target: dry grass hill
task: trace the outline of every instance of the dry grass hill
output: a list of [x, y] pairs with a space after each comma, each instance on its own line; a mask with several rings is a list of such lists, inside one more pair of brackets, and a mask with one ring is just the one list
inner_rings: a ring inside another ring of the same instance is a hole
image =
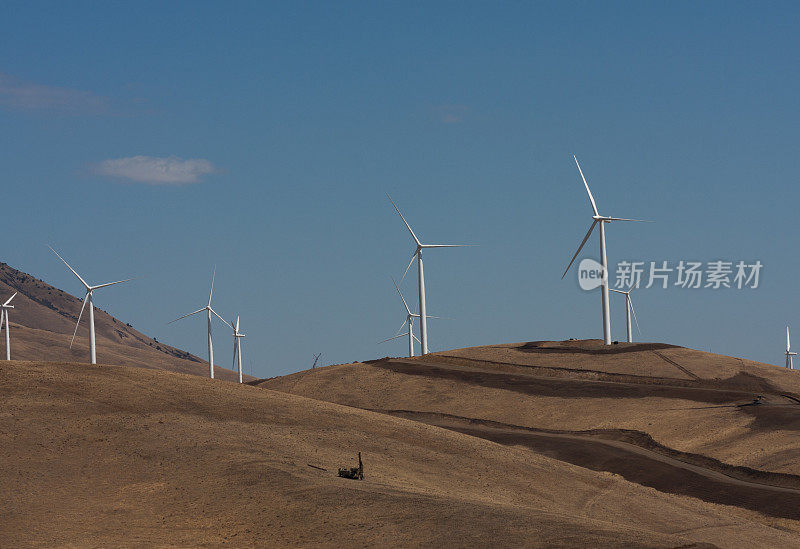
[[[19, 291], [12, 317], [12, 352], [16, 360], [0, 364], [0, 547], [155, 546], [491, 546], [745, 547], [800, 546], [800, 373], [773, 366], [661, 344], [621, 344], [606, 348], [597, 341], [534, 342], [461, 349], [410, 359], [391, 359], [327, 367], [242, 385], [207, 379], [204, 361], [155, 341], [105, 313], [97, 313], [99, 365], [90, 366], [84, 327], [73, 351], [68, 346], [81, 301], [6, 265], [0, 265], [0, 297]], [[364, 453], [365, 481], [337, 478], [336, 467], [354, 465], [358, 451]]]
[[770, 516], [800, 520], [800, 373], [769, 365], [662, 344], [621, 344], [606, 348], [597, 340], [582, 341], [536, 342], [460, 349], [409, 359], [390, 359], [328, 367], [256, 382], [258, 386], [414, 420], [482, 438], [594, 470], [610, 472], [665, 493], [688, 495], [705, 501], [754, 510]]
[[[19, 292], [13, 302], [15, 309], [11, 312], [12, 358], [26, 360], [88, 362], [89, 351], [87, 318], [85, 314], [71, 350], [69, 346], [82, 304], [81, 300], [32, 276], [0, 263], [0, 297], [4, 301], [14, 293]], [[154, 340], [101, 310], [96, 308], [95, 317], [98, 363], [154, 368], [200, 375], [209, 375], [207, 362], [189, 353]], [[219, 368], [219, 378], [233, 380], [237, 377], [233, 372]], [[0, 338], [0, 353], [4, 354], [4, 339]]]
[[[646, 487], [618, 475], [573, 465], [522, 444], [500, 443], [414, 420], [311, 399], [298, 395], [152, 369], [11, 361], [0, 365], [0, 547], [220, 546], [443, 546], [773, 547], [798, 545], [800, 521]], [[439, 389], [455, 382], [437, 377], [400, 373], [374, 364], [326, 368], [294, 378], [298, 381], [327, 377], [331, 386], [337, 372], [358, 392], [371, 393], [386, 406], [408, 387], [403, 379], [430, 382], [419, 396], [431, 406], [451, 399]], [[354, 465], [357, 450], [363, 452], [366, 478], [361, 482], [336, 477], [336, 467]], [[773, 488], [773, 497], [789, 497], [797, 509], [798, 490]], [[374, 375], [399, 384], [372, 386]], [[508, 407], [501, 399], [495, 407]]]

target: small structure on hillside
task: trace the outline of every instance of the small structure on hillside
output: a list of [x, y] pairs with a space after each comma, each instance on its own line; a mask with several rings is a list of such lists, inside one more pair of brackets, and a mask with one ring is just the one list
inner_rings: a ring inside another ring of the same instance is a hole
[[359, 480], [364, 480], [363, 465], [360, 452], [358, 452], [358, 467], [348, 468], [339, 468], [338, 472], [338, 476], [344, 478]]

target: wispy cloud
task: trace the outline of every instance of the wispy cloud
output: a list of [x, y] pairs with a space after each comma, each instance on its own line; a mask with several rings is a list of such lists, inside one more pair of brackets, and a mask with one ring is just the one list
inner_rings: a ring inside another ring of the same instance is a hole
[[0, 106], [15, 110], [34, 111], [49, 111], [73, 114], [103, 114], [109, 112], [109, 103], [108, 99], [90, 92], [68, 88], [48, 86], [24, 81], [10, 75], [0, 73]]
[[465, 105], [439, 105], [435, 110], [441, 122], [448, 124], [455, 124], [462, 121], [468, 109]]
[[96, 175], [114, 177], [152, 185], [177, 185], [198, 183], [203, 176], [213, 173], [215, 169], [210, 161], [203, 159], [183, 159], [173, 156], [164, 158], [145, 156], [130, 157], [104, 160], [91, 166], [91, 171]]

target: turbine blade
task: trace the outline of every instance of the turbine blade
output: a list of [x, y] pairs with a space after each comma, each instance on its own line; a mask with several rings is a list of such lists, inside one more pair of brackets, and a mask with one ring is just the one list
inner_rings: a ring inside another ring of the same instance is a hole
[[609, 291], [622, 294], [626, 294], [626, 292], [618, 290], [613, 288], [609, 288]]
[[188, 317], [206, 310], [206, 308], [202, 308], [191, 313], [184, 315], [169, 322], [167, 324], [173, 323], [184, 318]]
[[98, 285], [91, 287], [92, 290], [94, 290], [126, 282], [133, 280], [135, 280], [135, 278], [131, 278], [129, 279], [121, 280], [104, 284]]
[[563, 279], [568, 271], [590, 236], [595, 226], [599, 222], [596, 220], [594, 220], [587, 233], [571, 260], [568, 266], [563, 273], [561, 278]]
[[625, 218], [607, 217], [608, 218], [604, 218], [604, 220], [609, 221], [623, 221], [640, 222], [644, 222], [650, 223], [654, 222], [651, 220], [647, 220], [633, 219]]
[[388, 198], [403, 221], [410, 233], [415, 242], [418, 246], [422, 244], [415, 234], [396, 205], [388, 194], [386, 193]]
[[418, 251], [419, 250], [415, 250], [415, 251], [412, 255], [411, 259], [405, 271], [403, 277], [402, 275], [400, 283], [401, 285], [403, 281], [415, 259], [417, 255]]
[[412, 335], [413, 339], [417, 341], [417, 342], [421, 344], [421, 342], [419, 338], [415, 335]]
[[1, 309], [3, 310], [0, 310], [0, 331], [1, 331], [3, 326], [3, 322], [5, 319], [7, 312], [5, 309]]
[[213, 294], [214, 283], [215, 279], [216, 266], [215, 264], [213, 270], [211, 288], [209, 298], [208, 305], [210, 308]]
[[599, 213], [596, 204], [585, 177], [575, 155], [573, 157], [579, 170], [579, 172], [584, 183], [586, 189], [595, 215], [599, 217]]
[[408, 321], [408, 319], [407, 318], [399, 328], [396, 333], [399, 333], [405, 326]]
[[393, 277], [391, 277], [391, 278], [396, 289], [401, 298], [402, 301], [409, 315], [411, 314], [410, 310], [398, 286]]
[[82, 316], [82, 314], [86, 305], [88, 296], [90, 292], [87, 292], [83, 301], [83, 303], [76, 325], [70, 345], [70, 349], [72, 348]]
[[6, 307], [10, 305], [10, 303], [17, 294], [19, 292], [15, 292], [3, 305], [3, 307]]
[[477, 245], [471, 244], [448, 245], [442, 244], [425, 244], [420, 246], [425, 249], [430, 248], [438, 248], [459, 247], [472, 247]]
[[53, 248], [48, 245], [51, 250], [68, 268], [81, 282], [89, 291], [90, 287], [80, 275], [61, 257]]
[[405, 332], [405, 333], [397, 335], [393, 337], [388, 338], [377, 343], [379, 344], [406, 336], [407, 334], [408, 336], [408, 332]]
[[786, 348], [786, 349], [788, 353], [790, 349], [790, 341], [789, 328], [787, 325], [786, 334], [786, 343], [787, 341]]
[[225, 320], [215, 311], [210, 307], [208, 307], [209, 310], [227, 326], [228, 326], [232, 329], [234, 328], [232, 324]]
[[641, 332], [637, 317], [636, 316], [635, 309], [633, 305], [632, 301], [629, 296], [627, 296], [628, 304], [630, 305], [634, 320], [637, 328], [637, 331], [641, 336]]

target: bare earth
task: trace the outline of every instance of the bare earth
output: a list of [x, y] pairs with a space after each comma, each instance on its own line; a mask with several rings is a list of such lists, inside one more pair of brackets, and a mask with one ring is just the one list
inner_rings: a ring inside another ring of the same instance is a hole
[[[308, 399], [301, 396], [163, 371], [138, 368], [11, 361], [0, 363], [0, 538], [2, 547], [59, 546], [360, 546], [515, 546], [722, 547], [791, 546], [800, 543], [800, 523], [794, 520], [664, 492], [624, 480], [621, 476], [572, 465], [521, 445], [508, 445], [414, 420]], [[363, 451], [366, 479], [360, 482], [336, 477], [335, 468], [354, 465], [357, 451]], [[326, 368], [308, 375], [329, 374], [337, 368]], [[383, 394], [390, 395], [396, 388], [383, 386]], [[399, 377], [384, 368], [376, 371]]]

